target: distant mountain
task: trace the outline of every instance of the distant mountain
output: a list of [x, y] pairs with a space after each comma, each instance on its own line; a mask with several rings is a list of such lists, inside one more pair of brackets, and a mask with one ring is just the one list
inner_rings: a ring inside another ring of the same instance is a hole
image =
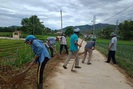
[[[115, 25], [110, 24], [108, 24], [104, 23], [106, 24], [102, 23], [97, 23], [99, 24], [95, 24], [95, 26], [91, 25], [87, 25], [73, 26], [70, 27], [76, 27], [80, 28], [81, 31], [84, 32], [92, 31], [94, 27], [96, 31], [97, 30], [103, 29], [110, 26], [115, 27]], [[65, 31], [67, 27], [66, 27], [62, 29], [64, 30]]]

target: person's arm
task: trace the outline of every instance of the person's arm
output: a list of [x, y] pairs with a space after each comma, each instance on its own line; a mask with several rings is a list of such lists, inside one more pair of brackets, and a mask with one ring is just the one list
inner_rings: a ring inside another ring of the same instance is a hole
[[92, 47], [92, 50], [96, 49], [95, 48], [95, 47], [96, 46]]
[[114, 44], [115, 43], [111, 43], [111, 45], [109, 45], [108, 50], [109, 51], [112, 47]]
[[111, 43], [108, 48], [108, 51], [111, 49], [114, 44], [114, 39], [112, 37], [111, 42]]
[[30, 66], [33, 66], [35, 62], [36, 64], [36, 60], [37, 61], [39, 57], [37, 56], [35, 56], [34, 59], [30, 64]]
[[76, 42], [75, 40], [75, 44], [80, 47], [81, 47], [81, 44], [78, 44], [77, 40]]

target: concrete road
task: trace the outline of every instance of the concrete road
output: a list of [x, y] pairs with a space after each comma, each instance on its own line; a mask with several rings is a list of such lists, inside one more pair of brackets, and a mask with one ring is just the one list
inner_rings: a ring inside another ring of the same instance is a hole
[[[71, 59], [71, 60], [67, 66], [69, 68], [65, 69], [63, 67], [63, 62], [58, 65], [53, 75], [49, 76], [46, 80], [45, 86], [45, 89], [133, 89], [133, 87], [130, 85], [129, 84], [125, 77], [116, 67], [104, 62], [105, 61], [105, 57], [99, 52], [96, 50], [94, 50], [91, 62], [92, 63], [91, 65], [87, 65], [87, 58], [84, 64], [82, 63], [81, 63], [83, 56], [82, 54], [80, 57], [80, 66], [83, 68], [79, 69], [75, 69], [75, 68], [73, 69], [77, 71], [75, 72], [71, 72], [71, 69], [73, 62], [74, 59]], [[81, 53], [84, 49], [85, 42], [83, 42], [83, 44], [81, 48], [80, 47], [80, 51]], [[81, 41], [80, 39], [79, 42]]]

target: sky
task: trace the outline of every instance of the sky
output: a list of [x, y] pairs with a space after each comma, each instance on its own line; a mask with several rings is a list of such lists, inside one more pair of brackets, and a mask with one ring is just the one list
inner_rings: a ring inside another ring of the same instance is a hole
[[116, 22], [120, 23], [124, 21], [125, 20], [132, 20], [133, 18], [133, 0], [0, 0], [0, 27], [10, 26], [14, 25], [18, 26], [22, 26], [21, 24], [21, 20], [24, 18], [28, 18], [32, 16], [32, 15], [36, 15], [40, 20], [44, 26], [54, 30], [55, 29], [60, 29], [61, 27], [61, 15], [60, 11], [62, 11], [62, 26], [63, 28], [69, 26], [89, 25], [98, 24], [96, 23], [101, 23], [116, 24]]

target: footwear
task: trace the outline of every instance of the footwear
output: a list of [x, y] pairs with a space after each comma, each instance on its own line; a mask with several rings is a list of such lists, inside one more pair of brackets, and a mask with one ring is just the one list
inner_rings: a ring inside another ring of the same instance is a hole
[[114, 63], [112, 64], [116, 64], [118, 63]]
[[75, 66], [75, 68], [82, 68], [79, 66]]
[[37, 87], [37, 89], [43, 89], [43, 84], [38, 84]]
[[107, 61], [105, 61], [105, 63], [110, 63]]
[[87, 65], [91, 65], [91, 63], [87, 63]]
[[81, 62], [84, 63], [84, 61]]
[[66, 69], [67, 69], [67, 67], [63, 65], [63, 68]]

